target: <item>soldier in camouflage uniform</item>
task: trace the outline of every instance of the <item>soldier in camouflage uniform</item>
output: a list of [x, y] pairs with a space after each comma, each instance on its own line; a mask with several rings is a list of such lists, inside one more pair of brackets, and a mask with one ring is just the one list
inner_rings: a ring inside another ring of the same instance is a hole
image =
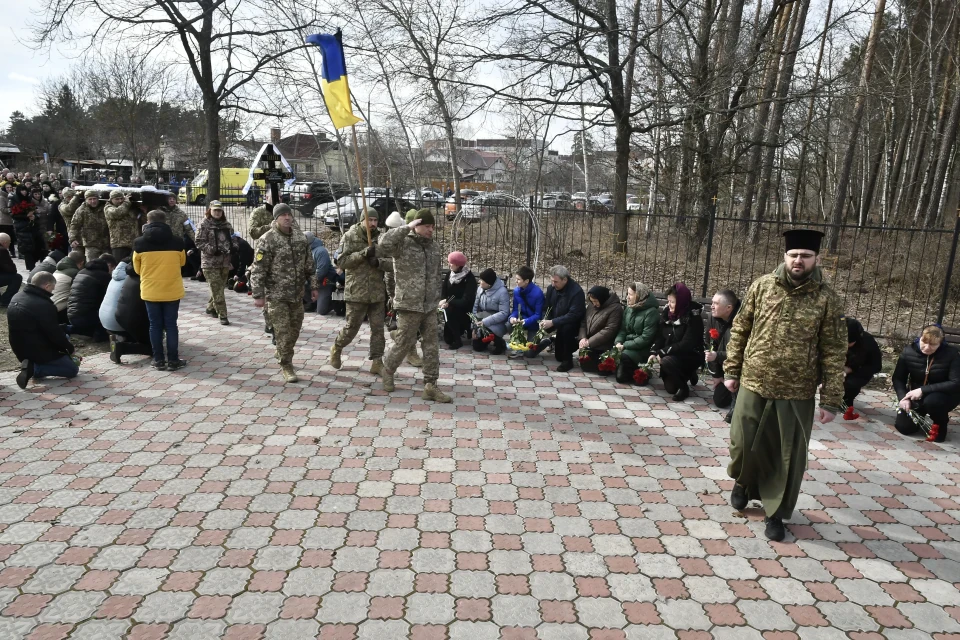
[[[331, 346], [329, 363], [337, 370], [342, 366], [341, 352], [356, 336], [365, 316], [368, 317], [371, 332], [369, 357], [372, 361], [370, 371], [375, 375], [381, 372], [383, 365], [382, 359], [385, 348], [384, 326], [385, 308], [385, 295], [384, 274], [380, 267], [376, 242], [379, 235], [377, 211], [366, 208], [364, 220], [354, 225], [343, 234], [336, 266], [345, 271], [345, 286], [344, 295], [347, 322]], [[368, 229], [374, 244], [368, 246]]]
[[110, 194], [110, 200], [106, 205], [104, 211], [109, 232], [111, 251], [118, 262], [131, 255], [134, 242], [139, 235], [139, 208], [132, 203], [129, 196], [125, 196], [121, 190], [113, 190]]
[[110, 239], [108, 226], [104, 213], [104, 206], [99, 201], [99, 194], [93, 190], [87, 190], [84, 194], [84, 202], [76, 211], [70, 219], [69, 232], [71, 246], [75, 249], [82, 245], [84, 246], [86, 258], [88, 262], [99, 257], [103, 253], [108, 253], [110, 249]]
[[206, 311], [208, 315], [217, 316], [224, 327], [230, 324], [227, 314], [227, 307], [224, 292], [231, 267], [231, 253], [239, 248], [239, 240], [234, 234], [232, 226], [225, 216], [223, 206], [220, 201], [215, 200], [210, 202], [197, 232], [197, 247], [201, 254], [201, 265], [205, 278], [209, 285], [211, 292]]
[[[189, 239], [190, 243], [195, 244], [195, 233], [189, 221], [189, 217], [183, 210], [178, 207], [176, 195], [171, 194], [168, 198], [168, 206], [160, 208], [165, 211], [167, 222], [173, 232], [174, 236], [182, 240]], [[191, 252], [188, 248], [188, 257]]]
[[[380, 265], [384, 272], [384, 278], [387, 294], [387, 311], [393, 310], [393, 303], [396, 293], [396, 283], [393, 268], [393, 260], [388, 258], [381, 258]], [[386, 225], [390, 230], [400, 227], [416, 218], [417, 210], [411, 209], [408, 213], [409, 219], [405, 220], [396, 210], [387, 218]], [[419, 340], [406, 356], [405, 361], [410, 365], [416, 368], [421, 368], [423, 363], [419, 350]], [[394, 325], [394, 330], [389, 330], [388, 334], [392, 341], [396, 341], [397, 331]]]
[[783, 519], [790, 519], [796, 505], [805, 469], [815, 410], [815, 396], [818, 384], [822, 384], [817, 420], [825, 425], [840, 411], [844, 390], [844, 369], [847, 345], [847, 331], [840, 299], [824, 279], [817, 260], [822, 234], [814, 230], [785, 231], [786, 244], [785, 263], [752, 284], [733, 323], [724, 366], [725, 386], [733, 393], [739, 389], [730, 431], [730, 463], [726, 473], [736, 481], [731, 496], [731, 506], [742, 511], [751, 499], [761, 499], [766, 517], [766, 537], [779, 541], [785, 537]]
[[69, 227], [72, 217], [76, 211], [84, 202], [84, 196], [82, 191], [76, 191], [66, 186], [62, 191], [61, 196], [61, 202], [58, 208], [66, 223]]
[[251, 275], [252, 294], [257, 308], [269, 303], [269, 320], [273, 328], [277, 348], [276, 355], [286, 382], [297, 382], [298, 378], [292, 364], [293, 351], [301, 329], [304, 313], [302, 300], [304, 283], [309, 281], [313, 301], [317, 301], [319, 285], [317, 280], [313, 258], [306, 239], [302, 232], [293, 225], [293, 217], [289, 209], [283, 210], [279, 206], [274, 208], [275, 220], [273, 227], [258, 240]]
[[[252, 211], [249, 219], [248, 226], [249, 235], [253, 241], [259, 240], [265, 233], [271, 229], [274, 220], [273, 213], [274, 206], [269, 202], [271, 192], [268, 190], [267, 195], [263, 203]], [[272, 329], [270, 323], [268, 315], [268, 307], [264, 305], [263, 312], [266, 333], [272, 333]]]
[[436, 387], [439, 376], [439, 346], [437, 310], [441, 294], [442, 274], [440, 249], [432, 239], [434, 228], [434, 215], [430, 209], [421, 209], [409, 224], [385, 233], [379, 242], [378, 255], [393, 258], [396, 287], [394, 306], [397, 312], [398, 328], [396, 341], [384, 359], [382, 375], [385, 391], [394, 391], [394, 373], [404, 358], [414, 346], [418, 338], [418, 332], [422, 336], [424, 384], [422, 398], [439, 402], [451, 402], [451, 398]]

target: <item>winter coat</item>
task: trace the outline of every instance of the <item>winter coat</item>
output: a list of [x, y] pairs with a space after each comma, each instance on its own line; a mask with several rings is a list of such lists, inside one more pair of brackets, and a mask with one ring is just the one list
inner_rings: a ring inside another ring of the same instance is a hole
[[14, 223], [10, 213], [11, 203], [7, 193], [4, 191], [0, 193], [0, 226], [13, 226]]
[[[385, 288], [383, 270], [388, 265], [381, 259], [376, 267], [371, 265], [365, 255], [368, 246], [366, 231], [362, 222], [351, 226], [343, 235], [338, 250], [339, 255], [336, 260], [336, 265], [345, 272], [344, 301], [349, 302], [371, 304], [385, 301]], [[371, 234], [375, 247], [379, 236], [379, 230], [372, 229]], [[376, 252], [379, 259], [381, 252], [378, 246]]]
[[497, 336], [502, 337], [510, 332], [508, 321], [510, 314], [510, 293], [501, 279], [497, 278], [489, 289], [485, 290], [478, 287], [472, 313], [481, 319], [484, 326]]
[[740, 385], [767, 399], [808, 400], [814, 398], [821, 383], [820, 406], [833, 413], [839, 412], [844, 392], [843, 369], [847, 346], [847, 329], [841, 300], [824, 279], [820, 269], [816, 268], [808, 279], [798, 286], [794, 286], [782, 263], [773, 273], [762, 276], [751, 284], [733, 324], [724, 367], [724, 379], [739, 380]]
[[[739, 299], [735, 304], [729, 319], [725, 320], [711, 316], [708, 326], [708, 331], [707, 338], [708, 342], [715, 352], [716, 356], [715, 361], [707, 363], [707, 367], [713, 377], [723, 377], [723, 366], [727, 353], [727, 348], [730, 338], [730, 331], [737, 314], [741, 306]], [[716, 340], [709, 338], [709, 331], [714, 329], [718, 332], [720, 337]]]
[[476, 298], [478, 286], [476, 278], [469, 269], [467, 273], [457, 284], [451, 284], [449, 276], [444, 278], [441, 285], [441, 300], [449, 300], [448, 313], [451, 312], [465, 315], [472, 312]]
[[548, 286], [544, 299], [544, 308], [550, 310], [548, 316], [543, 318], [552, 320], [556, 331], [567, 331], [574, 333], [578, 331], [582, 324], [586, 311], [585, 295], [580, 285], [572, 278], [568, 278], [564, 288], [558, 291], [553, 285]]
[[64, 200], [60, 204], [58, 208], [65, 222], [69, 226], [73, 217], [78, 209], [84, 202], [83, 192], [81, 191], [73, 196], [69, 201]]
[[300, 230], [294, 226], [289, 233], [283, 233], [275, 223], [274, 227], [258, 240], [251, 274], [252, 294], [254, 298], [280, 302], [297, 302], [303, 299], [305, 282], [309, 281], [309, 289], [318, 290], [315, 266], [306, 238]]
[[99, 324], [99, 310], [111, 280], [109, 265], [103, 260], [96, 259], [88, 262], [74, 279], [71, 287], [67, 310], [70, 323], [82, 326], [94, 326]]
[[587, 304], [585, 314], [580, 326], [579, 339], [589, 339], [589, 348], [595, 350], [606, 351], [616, 344], [616, 339], [621, 328], [624, 315], [624, 311], [618, 296], [614, 293], [610, 293], [608, 299], [598, 308], [591, 303]]
[[882, 354], [874, 336], [864, 331], [860, 335], [853, 347], [848, 347], [845, 363], [852, 371], [846, 375], [845, 381], [847, 385], [861, 388], [882, 370]]
[[268, 208], [267, 204], [263, 204], [252, 211], [248, 224], [248, 231], [252, 240], [257, 240], [265, 234], [272, 227], [274, 220], [272, 213], [272, 207]]
[[26, 284], [22, 290], [15, 294], [7, 310], [7, 318], [10, 346], [18, 360], [29, 360], [35, 363], [44, 364], [73, 353], [74, 348], [59, 324], [56, 309], [51, 300], [51, 294], [45, 290], [32, 284]]
[[13, 261], [8, 249], [0, 247], [0, 273], [17, 274], [17, 269]]
[[202, 221], [196, 235], [196, 247], [201, 253], [201, 269], [210, 269], [231, 268], [231, 252], [238, 248], [238, 239], [234, 237], [232, 225], [225, 217], [218, 220], [211, 217]]
[[384, 233], [380, 240], [377, 250], [377, 255], [393, 258], [393, 267], [396, 280], [396, 293], [393, 307], [398, 310], [426, 313], [435, 313], [440, 300], [442, 285], [442, 270], [440, 249], [435, 241], [420, 236], [407, 226], [402, 226]]
[[183, 240], [188, 237], [192, 242], [196, 242], [195, 234], [187, 214], [176, 205], [172, 207], [160, 207], [165, 213], [165, 222], [169, 227], [174, 237]]
[[116, 312], [123, 286], [127, 276], [127, 270], [128, 264], [124, 262], [120, 262], [111, 274], [111, 278], [102, 302], [99, 309], [99, 314], [100, 324], [107, 330], [113, 332], [120, 332], [124, 330], [116, 318]]
[[522, 316], [524, 328], [531, 329], [537, 327], [545, 309], [544, 304], [544, 295], [541, 289], [535, 283], [531, 282], [524, 288], [515, 287], [513, 291], [513, 308], [510, 317], [514, 318], [518, 318]]
[[72, 279], [76, 277], [80, 269], [80, 268], [68, 255], [59, 261], [56, 266], [56, 272], [62, 272], [67, 275]]
[[92, 247], [106, 251], [110, 246], [110, 236], [104, 212], [104, 207], [101, 203], [92, 209], [84, 202], [76, 211], [70, 220], [69, 229], [70, 242], [78, 242], [85, 247]]
[[29, 282], [32, 277], [37, 273], [42, 271], [53, 274], [57, 269], [58, 262], [64, 258], [63, 252], [53, 251], [37, 264], [26, 279]]
[[636, 364], [643, 364], [648, 358], [658, 334], [660, 317], [658, 303], [656, 298], [651, 292], [641, 306], [636, 308], [627, 306], [624, 311], [620, 329], [613, 344], [624, 344], [623, 354]]
[[905, 347], [897, 363], [892, 378], [893, 387], [900, 401], [909, 390], [920, 388], [923, 396], [936, 392], [948, 394], [955, 397], [960, 391], [960, 355], [956, 347], [948, 344], [944, 341], [932, 356], [926, 356], [919, 350], [919, 338]]
[[139, 234], [139, 210], [133, 203], [125, 201], [117, 207], [109, 203], [103, 208], [108, 228], [111, 248], [125, 248], [132, 249], [134, 243]]
[[126, 277], [123, 282], [115, 313], [116, 320], [120, 327], [138, 343], [149, 344], [149, 321], [145, 303], [141, 297], [141, 279], [131, 263], [126, 268]]
[[186, 261], [183, 240], [174, 236], [169, 226], [164, 223], [149, 223], [144, 228], [144, 234], [134, 242], [133, 265], [141, 280], [141, 296], [143, 300], [151, 302], [170, 302], [183, 299], [185, 292], [180, 271]]
[[669, 320], [669, 307], [665, 307], [660, 314], [658, 333], [652, 351], [661, 356], [675, 356], [680, 358], [687, 364], [693, 364], [702, 365], [704, 361], [704, 337], [703, 322], [701, 314], [703, 306], [698, 303], [691, 302], [690, 308], [676, 320]]
[[309, 246], [316, 268], [316, 275], [320, 286], [324, 286], [324, 280], [327, 280], [327, 286], [332, 285], [336, 278], [336, 270], [332, 263], [329, 253], [320, 239], [314, 236]]

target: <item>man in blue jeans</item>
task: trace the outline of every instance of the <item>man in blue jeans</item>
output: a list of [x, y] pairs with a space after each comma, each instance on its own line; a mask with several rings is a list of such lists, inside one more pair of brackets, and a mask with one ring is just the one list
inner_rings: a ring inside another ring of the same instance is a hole
[[79, 368], [71, 357], [74, 347], [61, 327], [58, 321], [56, 308], [51, 300], [56, 281], [52, 274], [39, 271], [25, 288], [14, 296], [8, 308], [7, 317], [11, 349], [21, 363], [21, 369], [16, 379], [19, 387], [25, 389], [30, 378], [53, 377], [75, 378], [78, 374]]

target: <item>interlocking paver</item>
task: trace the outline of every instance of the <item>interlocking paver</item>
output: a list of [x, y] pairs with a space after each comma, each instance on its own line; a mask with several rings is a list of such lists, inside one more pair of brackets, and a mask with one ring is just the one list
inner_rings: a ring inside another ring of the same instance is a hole
[[417, 370], [401, 366], [398, 392], [388, 397], [371, 375], [357, 372], [368, 338], [348, 347], [341, 372], [322, 367], [326, 347], [343, 320], [308, 315], [296, 361], [305, 382], [285, 386], [279, 380], [261, 318], [245, 296], [228, 295], [233, 325], [225, 328], [203, 314], [206, 288], [190, 281], [181, 309], [182, 351], [191, 363], [179, 372], [154, 372], [143, 357], [117, 367], [104, 355], [87, 358], [78, 379], [42, 381], [20, 392], [9, 371], [0, 378], [0, 637], [132, 638], [278, 638], [650, 639], [923, 638], [960, 633], [960, 467], [954, 443], [931, 445], [893, 432], [890, 396], [869, 390], [857, 402], [864, 419], [815, 426], [803, 492], [784, 543], [768, 543], [756, 502], [742, 515], [727, 506], [727, 424], [705, 403], [709, 393], [700, 385], [685, 403], [670, 403], [658, 383], [638, 390], [601, 377], [547, 372], [540, 361], [510, 361], [465, 351], [442, 354], [441, 379], [453, 381], [454, 405], [430, 405], [408, 390]]

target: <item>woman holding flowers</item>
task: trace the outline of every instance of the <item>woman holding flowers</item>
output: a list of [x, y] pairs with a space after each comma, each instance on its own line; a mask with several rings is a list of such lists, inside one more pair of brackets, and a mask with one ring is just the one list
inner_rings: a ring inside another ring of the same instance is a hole
[[478, 289], [472, 311], [473, 328], [472, 333], [472, 345], [475, 351], [487, 351], [488, 345], [493, 344], [493, 355], [501, 355], [507, 349], [503, 337], [509, 333], [508, 318], [510, 314], [510, 294], [501, 280], [493, 269], [486, 269], [480, 273]]
[[649, 360], [660, 362], [660, 375], [666, 391], [672, 394], [674, 402], [679, 402], [689, 397], [689, 386], [696, 383], [699, 369], [704, 363], [704, 328], [701, 314], [702, 306], [692, 301], [692, 294], [683, 282], [678, 282], [667, 291], [667, 304], [660, 314], [659, 333]]
[[591, 288], [588, 292], [585, 318], [581, 323], [579, 335], [579, 361], [582, 370], [596, 372], [599, 356], [604, 352], [613, 347], [622, 322], [624, 313], [618, 296], [607, 288], [599, 285]]
[[650, 288], [640, 282], [634, 282], [627, 289], [627, 305], [624, 311], [620, 328], [615, 338], [615, 346], [621, 353], [621, 359], [616, 371], [616, 378], [618, 382], [629, 384], [633, 382], [635, 373], [639, 366], [647, 362], [657, 333], [659, 318], [658, 303]]
[[449, 275], [442, 283], [441, 300], [438, 307], [447, 314], [443, 330], [443, 335], [447, 350], [457, 350], [463, 346], [462, 338], [470, 326], [469, 314], [474, 305], [477, 289], [477, 282], [475, 277], [467, 264], [467, 258], [462, 252], [454, 251], [448, 255], [447, 261], [450, 270]]

